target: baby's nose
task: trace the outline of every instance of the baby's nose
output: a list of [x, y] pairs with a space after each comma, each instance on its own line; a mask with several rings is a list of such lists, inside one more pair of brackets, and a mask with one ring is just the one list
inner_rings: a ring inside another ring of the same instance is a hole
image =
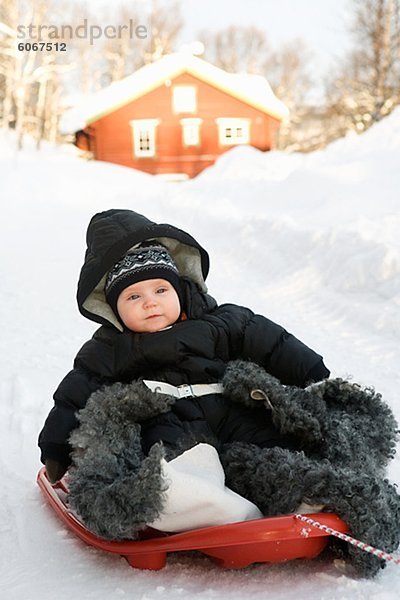
[[155, 296], [150, 296], [145, 299], [145, 306], [152, 306], [156, 304], [157, 302], [157, 300]]

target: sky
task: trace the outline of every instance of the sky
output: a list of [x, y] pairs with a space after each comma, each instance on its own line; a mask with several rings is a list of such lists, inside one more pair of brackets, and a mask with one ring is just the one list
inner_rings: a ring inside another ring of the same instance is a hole
[[[310, 101], [317, 103], [324, 102], [324, 82], [331, 69], [335, 70], [340, 59], [352, 47], [352, 37], [350, 31], [352, 20], [352, 6], [355, 0], [168, 0], [137, 0], [131, 3], [126, 0], [114, 0], [113, 7], [119, 3], [126, 6], [136, 6], [140, 13], [148, 14], [152, 6], [173, 7], [176, 2], [180, 4], [183, 27], [178, 38], [177, 49], [197, 40], [201, 31], [218, 31], [233, 25], [254, 26], [265, 32], [266, 38], [272, 49], [278, 51], [281, 44], [300, 39], [304, 42], [310, 56], [309, 71], [314, 86], [309, 95]], [[85, 0], [96, 15], [96, 9], [103, 9], [108, 14], [114, 14], [107, 0]], [[148, 25], [145, 19], [138, 25]], [[82, 0], [73, 0], [80, 4]]]
[[[349, 32], [352, 0], [185, 0], [181, 0], [181, 12], [184, 22], [184, 27], [180, 37], [182, 44], [196, 40], [200, 31], [204, 29], [216, 31], [232, 25], [255, 26], [265, 31], [267, 37], [274, 48], [278, 49], [280, 43], [287, 42], [296, 38], [302, 38], [309, 46], [313, 53], [317, 75], [322, 75], [351, 44]], [[86, 0], [89, 6], [96, 7], [109, 4], [104, 0]], [[138, 0], [138, 5], [150, 9], [153, 0]], [[158, 4], [164, 6], [173, 5], [176, 0], [158, 0]], [[126, 0], [118, 0], [122, 3], [127, 4]]]
[[324, 96], [323, 85], [324, 77], [351, 45], [351, 37], [349, 33], [352, 0], [234, 0], [230, 2], [223, 0], [182, 0], [181, 9], [185, 24], [181, 37], [185, 43], [195, 39], [201, 29], [217, 31], [232, 25], [254, 26], [264, 31], [273, 49], [278, 50], [280, 45], [298, 38], [303, 40], [311, 52], [311, 73], [315, 87], [309, 99], [319, 102]]
[[268, 38], [274, 47], [279, 47], [280, 43], [289, 41], [295, 38], [301, 38], [308, 43], [319, 61], [323, 64], [327, 64], [336, 57], [340, 56], [343, 50], [349, 43], [347, 29], [349, 10], [352, 0], [235, 0], [228, 2], [221, 0], [183, 0], [181, 8], [185, 23], [184, 31], [182, 36], [185, 41], [196, 38], [196, 34], [202, 29], [208, 29], [216, 31], [232, 25], [254, 26], [265, 31]]

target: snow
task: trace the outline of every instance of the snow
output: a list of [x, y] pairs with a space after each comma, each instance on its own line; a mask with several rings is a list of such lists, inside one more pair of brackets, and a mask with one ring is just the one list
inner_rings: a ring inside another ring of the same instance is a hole
[[[85, 229], [93, 213], [113, 207], [132, 208], [160, 222], [170, 222], [192, 233], [211, 253], [211, 270], [208, 282], [210, 291], [220, 302], [229, 301], [246, 305], [280, 323], [322, 354], [333, 375], [347, 377], [380, 390], [400, 420], [399, 334], [400, 330], [400, 227], [399, 191], [400, 111], [396, 112], [361, 136], [350, 136], [310, 155], [260, 152], [244, 147], [234, 149], [194, 180], [179, 183], [163, 181], [124, 167], [79, 159], [73, 149], [46, 147], [38, 153], [32, 147], [16, 154], [12, 136], [0, 137], [0, 170], [3, 206], [0, 227], [1, 276], [0, 305], [2, 327], [0, 353], [2, 367], [0, 417], [2, 499], [0, 505], [1, 558], [0, 597], [9, 600], [71, 600], [133, 598], [143, 600], [170, 598], [203, 600], [220, 599], [309, 598], [395, 600], [400, 586], [400, 567], [390, 564], [374, 581], [352, 580], [322, 560], [274, 565], [257, 565], [238, 571], [222, 570], [197, 552], [171, 555], [164, 571], [154, 572], [134, 570], [122, 559], [92, 549], [73, 537], [48, 509], [34, 480], [40, 466], [36, 438], [52, 403], [52, 393], [70, 367], [77, 350], [97, 327], [78, 314], [75, 302], [76, 281], [83, 257]], [[398, 456], [390, 466], [390, 478], [400, 484], [400, 464]]]

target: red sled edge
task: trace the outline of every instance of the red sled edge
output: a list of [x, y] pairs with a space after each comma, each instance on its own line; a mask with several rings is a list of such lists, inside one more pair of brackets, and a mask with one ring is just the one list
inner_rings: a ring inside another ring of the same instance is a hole
[[[197, 550], [211, 557], [221, 566], [229, 568], [242, 568], [254, 563], [284, 562], [298, 558], [313, 559], [324, 549], [330, 536], [324, 531], [305, 525], [292, 515], [265, 518], [192, 530], [180, 533], [167, 534], [150, 529], [143, 532], [143, 538], [135, 541], [112, 541], [99, 537], [87, 529], [69, 509], [66, 501], [68, 490], [63, 480], [54, 485], [49, 483], [44, 466], [38, 473], [37, 482], [46, 499], [58, 516], [84, 542], [102, 550], [123, 556], [133, 568], [157, 570], [165, 566], [168, 552]], [[309, 515], [325, 526], [344, 533], [348, 532], [348, 526], [334, 513], [318, 513]]]

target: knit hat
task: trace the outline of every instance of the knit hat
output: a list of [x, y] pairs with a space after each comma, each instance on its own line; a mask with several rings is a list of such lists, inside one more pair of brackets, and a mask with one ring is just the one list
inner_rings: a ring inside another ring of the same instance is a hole
[[107, 276], [105, 286], [105, 293], [107, 301], [117, 316], [117, 301], [120, 294], [125, 288], [137, 282], [152, 279], [164, 279], [170, 282], [177, 293], [182, 307], [182, 294], [179, 273], [175, 261], [164, 246], [158, 245], [140, 247], [130, 251], [117, 262], [110, 270]]

